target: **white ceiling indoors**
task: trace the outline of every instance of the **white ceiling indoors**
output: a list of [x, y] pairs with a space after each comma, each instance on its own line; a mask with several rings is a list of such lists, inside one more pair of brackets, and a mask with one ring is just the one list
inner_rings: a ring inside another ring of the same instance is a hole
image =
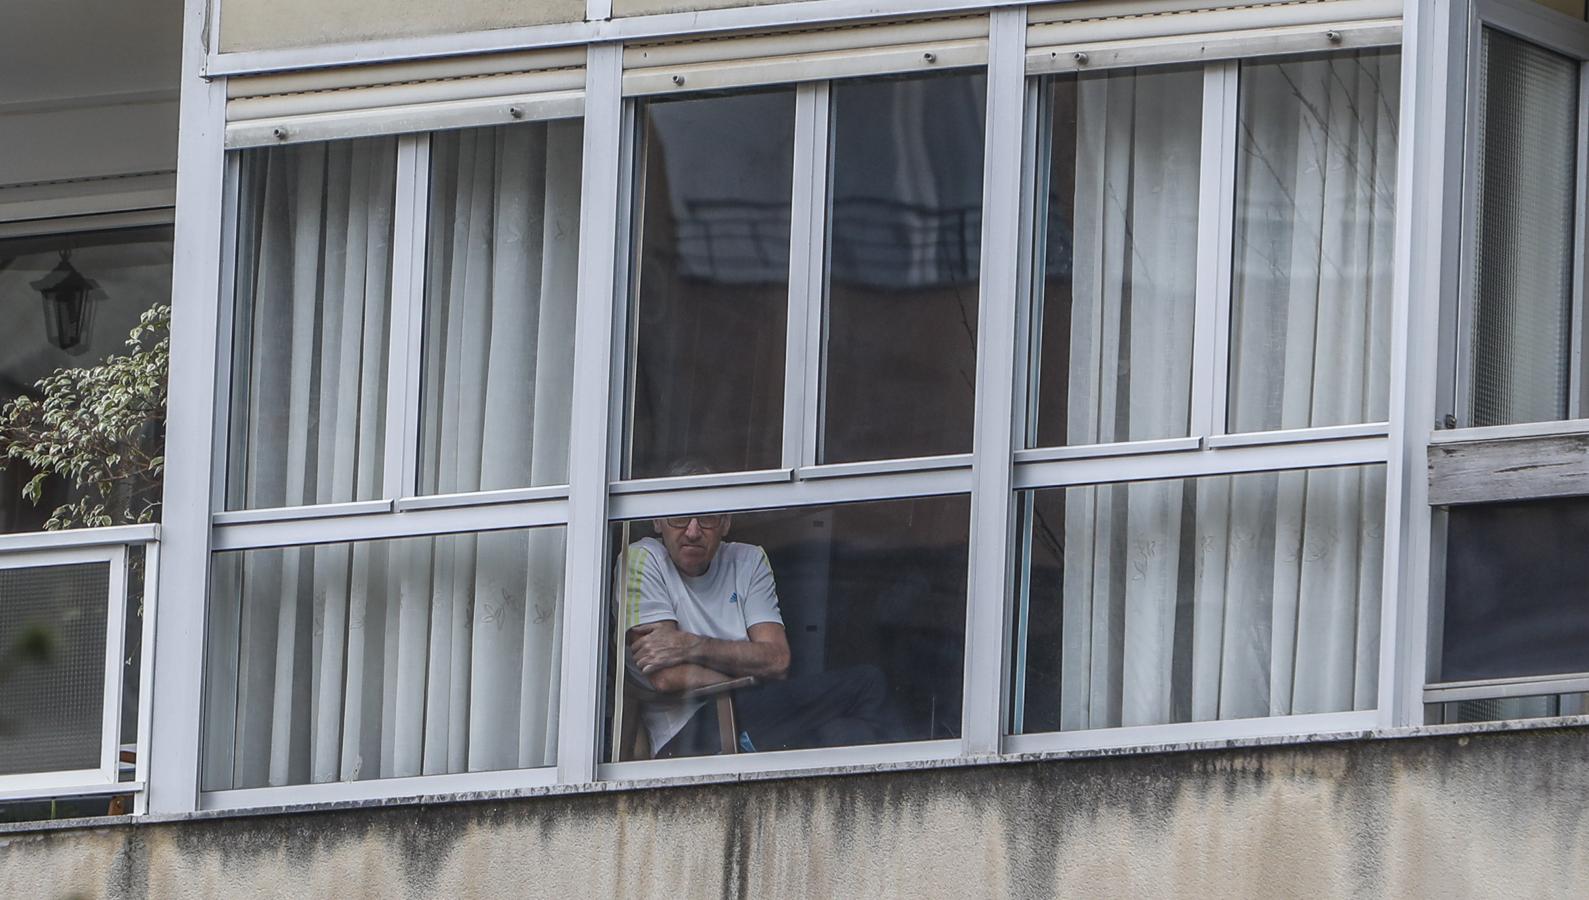
[[20, 214], [6, 207], [20, 196], [16, 186], [171, 171], [174, 167], [182, 0], [0, 0], [0, 221]]
[[19, 103], [156, 91], [176, 91], [178, 81], [182, 0], [0, 0], [0, 109]]

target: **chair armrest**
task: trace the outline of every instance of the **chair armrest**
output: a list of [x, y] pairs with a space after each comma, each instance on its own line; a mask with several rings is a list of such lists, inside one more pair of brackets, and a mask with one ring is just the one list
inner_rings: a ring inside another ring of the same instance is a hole
[[676, 696], [682, 699], [689, 699], [712, 696], [754, 686], [758, 683], [757, 678], [750, 676], [746, 676], [725, 681], [684, 690], [676, 693], [676, 695], [661, 695], [665, 696]]

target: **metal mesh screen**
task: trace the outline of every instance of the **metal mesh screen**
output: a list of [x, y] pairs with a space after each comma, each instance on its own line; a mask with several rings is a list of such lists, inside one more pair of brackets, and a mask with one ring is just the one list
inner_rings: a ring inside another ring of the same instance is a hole
[[108, 563], [87, 563], [0, 570], [0, 775], [96, 768], [100, 763], [110, 569]]
[[1503, 32], [1484, 29], [1479, 82], [1477, 159], [1479, 181], [1471, 354], [1472, 386], [1469, 424], [1479, 426], [1567, 419], [1572, 289], [1578, 63]]

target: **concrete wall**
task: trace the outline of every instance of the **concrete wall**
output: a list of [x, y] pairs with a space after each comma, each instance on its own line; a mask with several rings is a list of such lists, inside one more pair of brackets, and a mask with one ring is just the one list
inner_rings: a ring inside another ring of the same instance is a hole
[[432, 0], [221, 0], [220, 5], [220, 50], [224, 52], [278, 49], [378, 39], [475, 32], [500, 28], [583, 21], [586, 10], [585, 0], [452, 0], [443, 3]]
[[915, 897], [1508, 897], [1583, 896], [1589, 884], [1589, 732], [1581, 728], [1088, 759], [464, 803], [0, 833], [0, 896], [137, 898], [334, 896], [342, 900], [366, 897]]

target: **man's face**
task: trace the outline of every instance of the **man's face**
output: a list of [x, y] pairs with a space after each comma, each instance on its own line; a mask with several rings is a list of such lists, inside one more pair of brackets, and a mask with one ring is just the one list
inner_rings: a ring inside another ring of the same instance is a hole
[[653, 523], [659, 533], [673, 563], [681, 573], [694, 577], [706, 573], [729, 529], [730, 519], [725, 515], [703, 515], [657, 519]]

